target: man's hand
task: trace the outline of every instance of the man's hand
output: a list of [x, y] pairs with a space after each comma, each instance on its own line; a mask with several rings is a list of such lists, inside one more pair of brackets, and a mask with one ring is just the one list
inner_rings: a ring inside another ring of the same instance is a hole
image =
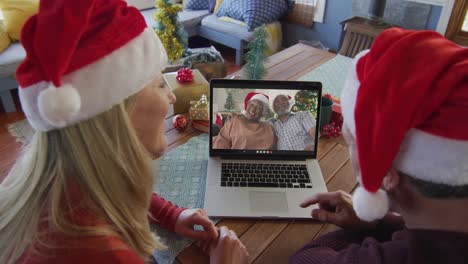
[[[218, 231], [212, 221], [208, 217], [204, 211], [200, 209], [185, 209], [179, 216], [176, 222], [175, 227], [175, 232], [182, 236], [191, 238], [205, 243], [209, 243], [212, 241], [217, 241], [218, 237]], [[194, 225], [198, 225], [202, 226], [204, 230], [198, 231], [194, 229]]]
[[371, 229], [376, 227], [376, 221], [372, 222], [366, 222], [359, 219], [354, 210], [352, 202], [352, 197], [350, 194], [343, 191], [339, 191], [335, 192], [325, 193], [318, 194], [302, 202], [300, 206], [305, 208], [311, 205], [318, 204], [320, 209], [312, 209], [311, 216], [321, 221], [337, 225], [343, 228], [352, 229]]
[[217, 243], [212, 243], [209, 250], [210, 258], [210, 264], [243, 264], [248, 262], [249, 255], [245, 247], [242, 243], [238, 238], [234, 231], [228, 229], [228, 228], [224, 226], [220, 228], [220, 234]]

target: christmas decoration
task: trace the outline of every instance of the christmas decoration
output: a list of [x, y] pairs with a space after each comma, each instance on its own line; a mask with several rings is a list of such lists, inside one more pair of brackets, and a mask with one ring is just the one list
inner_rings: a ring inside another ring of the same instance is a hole
[[185, 115], [179, 114], [175, 116], [174, 117], [172, 121], [173, 126], [176, 130], [180, 131], [184, 131], [187, 127], [188, 121]]
[[210, 125], [209, 121], [203, 120], [193, 120], [191, 126], [195, 129], [205, 133], [209, 133]]
[[327, 124], [322, 127], [321, 136], [328, 138], [341, 136], [340, 135], [341, 133], [341, 127], [337, 125], [333, 122], [329, 123], [331, 124]]
[[255, 39], [248, 44], [248, 48], [249, 50], [246, 55], [246, 59], [247, 61], [243, 71], [244, 71], [245, 77], [248, 79], [256, 80], [263, 79], [267, 73], [267, 71], [264, 65], [267, 56], [266, 53], [267, 44], [266, 40], [268, 32], [265, 25], [263, 25], [254, 31]]
[[182, 57], [185, 49], [188, 44], [188, 38], [183, 26], [178, 19], [178, 12], [182, 11], [182, 6], [178, 4], [174, 4], [169, 0], [156, 0], [156, 6], [157, 10], [154, 14], [154, 19], [157, 23], [155, 27], [155, 31], [161, 40], [166, 51], [169, 59], [172, 62]]
[[317, 113], [318, 95], [317, 91], [309, 91], [301, 90], [296, 93], [295, 98], [295, 103], [292, 107], [291, 110], [292, 112], [305, 111], [310, 111], [314, 117], [315, 118], [317, 119]]
[[226, 103], [224, 105], [225, 110], [230, 111], [234, 110], [235, 106], [232, 93], [230, 92], [228, 92], [228, 97], [227, 95]]
[[203, 94], [200, 99], [199, 101], [192, 101], [191, 103], [192, 105], [189, 110], [190, 115], [193, 120], [209, 120], [209, 111], [208, 106], [209, 108], [209, 102], [206, 95]]
[[188, 83], [193, 81], [194, 77], [192, 70], [187, 68], [181, 68], [177, 73], [176, 80], [180, 83]]
[[209, 95], [209, 84], [199, 71], [196, 69], [193, 70], [193, 81], [189, 83], [181, 83], [176, 79], [177, 75], [177, 72], [172, 72], [163, 74], [163, 78], [166, 84], [174, 94], [177, 99], [173, 106], [174, 110], [174, 114], [181, 114], [188, 113], [191, 106], [192, 101], [198, 102], [203, 94]]

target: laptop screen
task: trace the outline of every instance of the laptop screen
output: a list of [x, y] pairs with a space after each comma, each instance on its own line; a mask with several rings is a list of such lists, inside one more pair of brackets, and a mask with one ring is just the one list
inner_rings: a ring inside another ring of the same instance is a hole
[[321, 84], [317, 82], [269, 81], [234, 80], [212, 80], [211, 87], [210, 111], [211, 115], [210, 146], [210, 156], [217, 156], [246, 158], [248, 156], [261, 159], [266, 158], [316, 158], [319, 117], [320, 112]]

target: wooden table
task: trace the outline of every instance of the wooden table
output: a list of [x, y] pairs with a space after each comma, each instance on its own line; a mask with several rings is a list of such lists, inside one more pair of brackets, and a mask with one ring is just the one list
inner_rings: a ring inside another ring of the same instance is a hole
[[[249, 251], [251, 263], [287, 263], [290, 256], [306, 243], [325, 233], [336, 229], [336, 226], [321, 223], [314, 220], [270, 220], [248, 219], [226, 219], [219, 222], [217, 226], [226, 226], [235, 231]], [[335, 56], [335, 55], [302, 44], [298, 44], [272, 56], [266, 64], [268, 71], [267, 79], [276, 80], [296, 80], [302, 76]], [[320, 166], [329, 191], [343, 190], [350, 192], [357, 186], [357, 180], [352, 170], [347, 148], [344, 144], [342, 139], [335, 140], [319, 139], [318, 156]], [[192, 137], [202, 134], [189, 128], [183, 132], [179, 132], [172, 128], [171, 117], [167, 117], [166, 124], [168, 128], [166, 133], [168, 140], [168, 152], [186, 142]], [[181, 263], [209, 263], [209, 258], [199, 248], [192, 244], [176, 258]], [[239, 72], [233, 75], [240, 75]]]

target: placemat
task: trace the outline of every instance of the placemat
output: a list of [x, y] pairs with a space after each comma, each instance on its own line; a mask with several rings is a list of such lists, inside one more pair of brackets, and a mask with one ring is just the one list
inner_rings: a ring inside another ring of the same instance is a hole
[[348, 72], [351, 67], [353, 59], [338, 54], [332, 59], [321, 65], [312, 71], [303, 76], [298, 80], [303, 81], [318, 81], [322, 82], [322, 94], [330, 94], [335, 97], [340, 97]]
[[[154, 173], [158, 171], [160, 179], [155, 181], [154, 191], [164, 198], [181, 207], [199, 208], [203, 208], [204, 202], [206, 176], [207, 172], [208, 152], [208, 134], [203, 134], [189, 140], [188, 142], [182, 145], [165, 155], [159, 161], [154, 161], [153, 166]], [[158, 251], [153, 254], [158, 264], [166, 264], [173, 263], [177, 255], [194, 241], [183, 238], [158, 226], [153, 226], [154, 229], [161, 238], [163, 243], [170, 249], [163, 251]], [[216, 223], [220, 219], [211, 219]]]

